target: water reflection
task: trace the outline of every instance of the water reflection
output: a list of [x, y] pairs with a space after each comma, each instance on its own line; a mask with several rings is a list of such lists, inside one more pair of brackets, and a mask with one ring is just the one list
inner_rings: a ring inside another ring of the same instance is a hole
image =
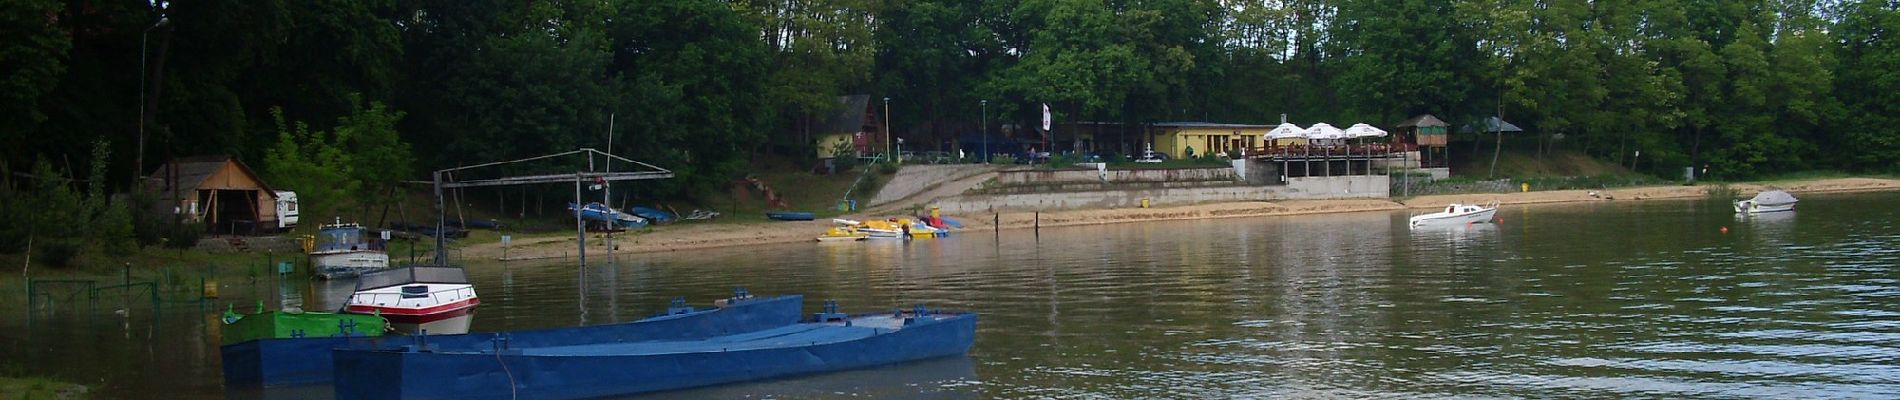
[[756, 397], [786, 399], [878, 398], [925, 399], [974, 399], [982, 397], [978, 390], [982, 383], [977, 376], [974, 363], [967, 357], [950, 357], [888, 366], [874, 369], [858, 370], [791, 378], [717, 386], [630, 397], [644, 399], [727, 399]]

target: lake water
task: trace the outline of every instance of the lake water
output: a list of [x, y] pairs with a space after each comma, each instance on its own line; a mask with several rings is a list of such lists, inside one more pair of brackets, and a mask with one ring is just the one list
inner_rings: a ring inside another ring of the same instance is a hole
[[[1405, 228], [1405, 212], [1186, 221], [959, 234], [933, 241], [776, 245], [630, 256], [584, 269], [558, 263], [473, 263], [469, 268], [484, 302], [471, 321], [474, 331], [600, 324], [639, 319], [662, 309], [673, 295], [703, 305], [742, 285], [755, 294], [805, 294], [808, 312], [834, 298], [848, 311], [885, 310], [917, 304], [980, 312], [978, 339], [968, 357], [869, 370], [663, 394], [662, 398], [1301, 398], [1436, 397], [1900, 398], [1900, 206], [1900, 193], [1807, 195], [1797, 213], [1740, 219], [1722, 203], [1702, 201], [1617, 202], [1505, 207], [1501, 224], [1414, 231]], [[27, 321], [0, 321], [0, 368], [100, 385], [108, 397], [224, 398], [214, 332], [219, 306], [170, 305], [157, 317], [135, 306], [127, 317], [69, 310]], [[341, 303], [346, 286], [298, 283], [287, 298], [314, 308]], [[223, 300], [251, 307], [260, 298], [278, 301], [269, 286], [233, 284]], [[328, 396], [326, 387], [272, 393], [294, 398]]]

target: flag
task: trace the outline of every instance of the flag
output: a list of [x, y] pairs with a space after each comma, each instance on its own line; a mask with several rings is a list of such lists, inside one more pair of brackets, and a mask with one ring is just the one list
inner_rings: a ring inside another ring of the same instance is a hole
[[1050, 107], [1045, 102], [1042, 106], [1042, 130], [1046, 132], [1050, 131], [1052, 126], [1052, 116]]

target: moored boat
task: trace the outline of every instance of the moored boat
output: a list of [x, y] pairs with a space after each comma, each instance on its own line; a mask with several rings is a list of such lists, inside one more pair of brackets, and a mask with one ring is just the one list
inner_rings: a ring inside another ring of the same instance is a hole
[[381, 241], [368, 239], [368, 230], [359, 224], [351, 223], [343, 223], [339, 221], [321, 226], [317, 235], [312, 239], [315, 243], [307, 243], [309, 263], [312, 273], [317, 277], [323, 279], [331, 279], [352, 277], [368, 272], [386, 269], [389, 265], [389, 258]]
[[[578, 211], [581, 218], [608, 224], [610, 229], [636, 229], [645, 227], [649, 224], [649, 220], [632, 214], [619, 211], [598, 202], [591, 202], [581, 206]], [[569, 211], [576, 211], [576, 204], [571, 202], [567, 206]]]
[[1454, 203], [1447, 206], [1443, 211], [1414, 216], [1409, 219], [1409, 226], [1414, 227], [1429, 225], [1459, 225], [1489, 222], [1494, 218], [1498, 205], [1495, 201], [1484, 205], [1472, 204], [1462, 204]]
[[815, 214], [811, 212], [789, 211], [773, 211], [764, 213], [768, 219], [784, 221], [810, 221], [815, 219]]
[[636, 206], [631, 208], [629, 212], [634, 215], [647, 220], [652, 223], [659, 224], [669, 223], [674, 221], [678, 218], [672, 213], [654, 208], [646, 207]]
[[1732, 205], [1737, 213], [1752, 214], [1794, 211], [1798, 199], [1787, 192], [1780, 190], [1766, 190], [1749, 199], [1736, 201]]
[[221, 344], [231, 344], [262, 339], [317, 337], [381, 336], [387, 327], [387, 322], [379, 316], [342, 313], [261, 310], [252, 314], [240, 314], [227, 309], [220, 327]]
[[336, 397], [357, 399], [588, 398], [636, 394], [753, 380], [863, 368], [965, 354], [974, 342], [976, 314], [932, 312], [920, 308], [896, 312], [848, 316], [835, 312], [835, 304], [827, 304], [826, 311], [807, 321], [754, 332], [692, 340], [644, 341], [604, 341], [580, 345], [532, 346], [513, 341], [506, 333], [496, 335], [494, 342], [469, 345], [448, 345], [432, 342], [430, 337], [416, 337], [408, 346], [381, 349], [340, 349], [336, 351]]
[[[741, 289], [731, 298], [720, 300], [715, 307], [688, 307], [683, 298], [675, 298], [665, 312], [637, 321], [606, 325], [514, 331], [506, 335], [517, 346], [561, 346], [612, 341], [684, 340], [759, 331], [795, 323], [800, 319], [802, 296], [752, 297]], [[410, 341], [387, 336], [367, 338], [354, 334], [350, 337], [306, 336], [302, 338], [284, 338], [251, 340], [222, 346], [221, 353], [226, 387], [276, 387], [330, 383], [334, 375], [333, 350], [342, 347], [366, 349], [391, 349], [410, 344]], [[432, 329], [427, 341], [432, 344], [459, 347], [489, 345], [497, 335], [493, 333], [478, 333], [443, 335]]]
[[817, 237], [816, 240], [821, 243], [828, 242], [844, 242], [861, 241], [866, 239], [871, 235], [864, 233], [855, 231], [847, 228], [837, 227], [828, 228], [825, 233]]
[[349, 313], [379, 315], [395, 324], [423, 324], [468, 314], [480, 301], [462, 268], [450, 266], [412, 266], [364, 274], [359, 277], [356, 288], [344, 310]]

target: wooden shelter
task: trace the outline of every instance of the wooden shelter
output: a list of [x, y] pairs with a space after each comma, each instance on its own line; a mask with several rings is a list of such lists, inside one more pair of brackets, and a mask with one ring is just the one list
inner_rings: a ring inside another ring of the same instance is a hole
[[1441, 168], [1448, 167], [1448, 161], [1449, 125], [1436, 117], [1429, 114], [1422, 114], [1397, 124], [1396, 129], [1397, 134], [1395, 138], [1401, 145], [1415, 150], [1419, 153], [1420, 167], [1425, 168]]
[[277, 194], [262, 181], [253, 170], [238, 160], [227, 155], [217, 155], [176, 159], [160, 166], [145, 177], [144, 188], [159, 199], [157, 211], [175, 213], [188, 222], [204, 222], [210, 232], [237, 234], [247, 234], [272, 231], [277, 221], [276, 204]]

